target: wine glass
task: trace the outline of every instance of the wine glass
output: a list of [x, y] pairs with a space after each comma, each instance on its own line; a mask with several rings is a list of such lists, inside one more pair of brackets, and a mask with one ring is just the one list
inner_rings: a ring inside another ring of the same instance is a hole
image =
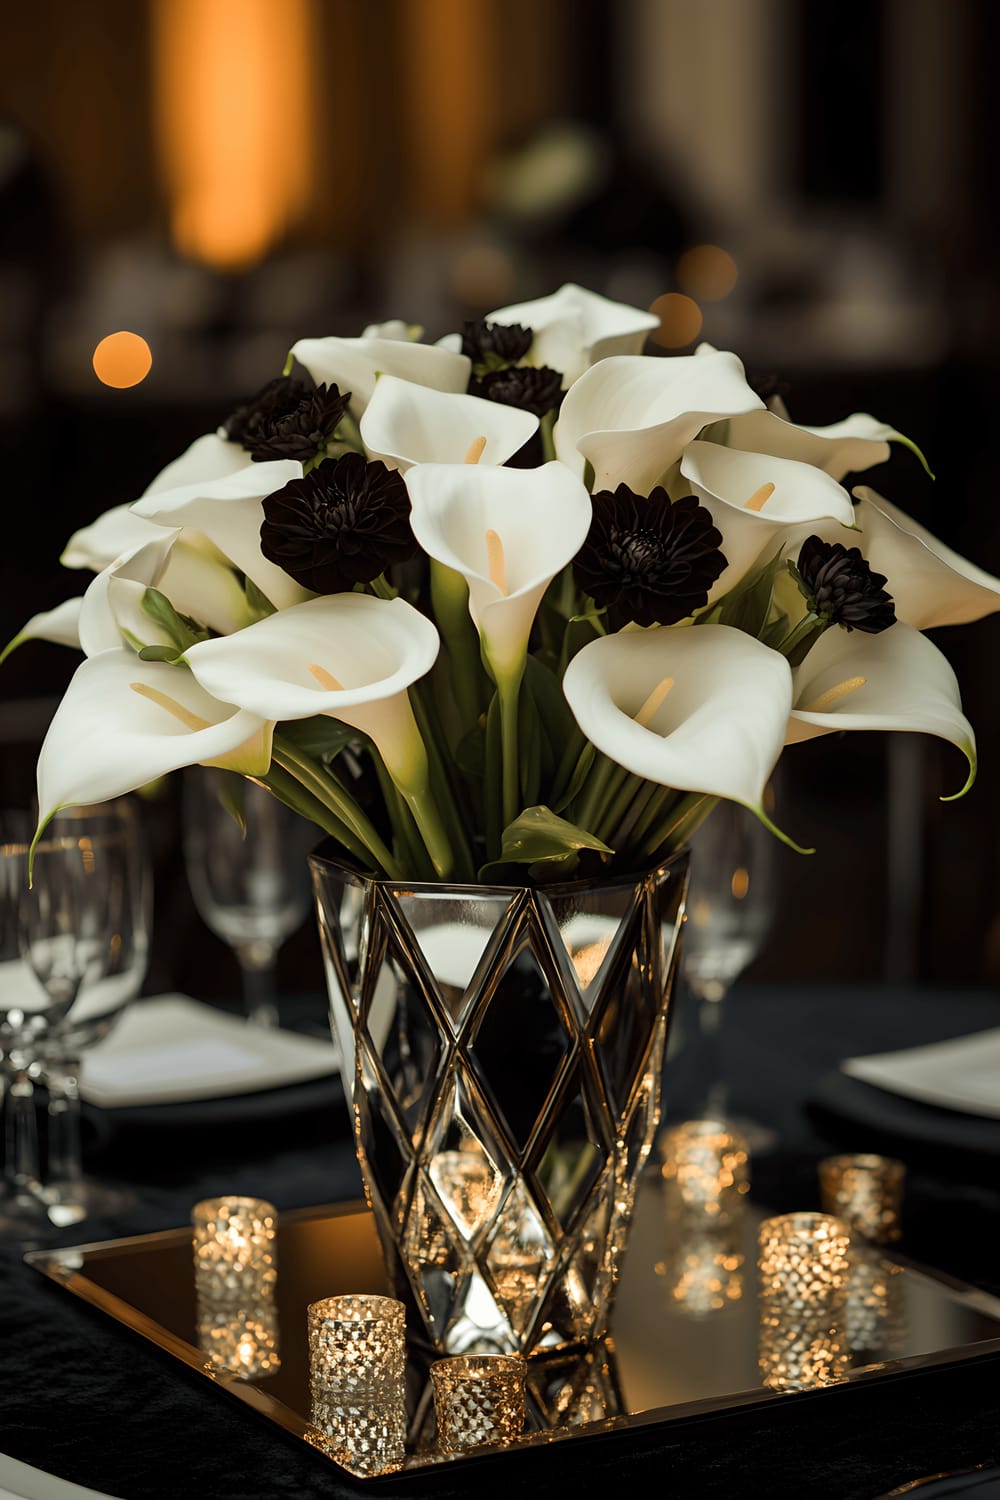
[[720, 1040], [724, 1001], [734, 981], [759, 953], [773, 921], [776, 879], [776, 839], [750, 810], [735, 802], [722, 801], [690, 839], [691, 861], [682, 952], [682, 973], [697, 1002], [699, 1030], [707, 1074], [706, 1115], [718, 1118], [725, 1116], [726, 1086], [722, 1075]]
[[18, 908], [21, 953], [48, 998], [44, 1030], [38, 1038], [36, 1065], [48, 1089], [49, 1153], [45, 1187], [41, 1191], [51, 1221], [60, 1227], [96, 1213], [114, 1213], [132, 1199], [84, 1176], [81, 1157], [79, 1083], [81, 1051], [106, 1035], [126, 1004], [138, 993], [145, 974], [149, 946], [150, 882], [136, 815], [130, 804], [123, 802], [73, 810], [53, 818], [35, 848], [31, 886], [22, 884]]
[[317, 840], [315, 828], [260, 786], [234, 774], [212, 768], [195, 767], [185, 773], [183, 788], [184, 854], [188, 880], [196, 906], [207, 926], [233, 950], [241, 968], [245, 1018], [260, 1025], [277, 1026], [275, 967], [280, 946], [304, 921], [312, 905], [307, 856]]

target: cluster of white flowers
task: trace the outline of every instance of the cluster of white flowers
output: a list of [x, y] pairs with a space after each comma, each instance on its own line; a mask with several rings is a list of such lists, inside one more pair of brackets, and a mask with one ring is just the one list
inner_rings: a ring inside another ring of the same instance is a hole
[[[62, 562], [97, 574], [83, 595], [31, 620], [17, 639], [58, 640], [85, 653], [51, 725], [37, 766], [40, 826], [62, 807], [110, 799], [187, 764], [218, 765], [261, 780], [327, 831], [358, 864], [392, 878], [476, 879], [521, 862], [535, 877], [572, 875], [580, 849], [634, 868], [676, 846], [719, 797], [760, 809], [765, 785], [784, 744], [841, 729], [919, 730], [945, 737], [975, 765], [974, 739], [950, 665], [921, 630], [974, 619], [1000, 607], [1000, 582], [958, 557], [869, 488], [846, 489], [844, 477], [886, 462], [899, 433], [861, 413], [826, 428], [797, 426], [753, 390], [736, 355], [702, 346], [693, 356], [645, 356], [639, 351], [657, 319], [568, 285], [548, 298], [491, 313], [485, 326], [522, 329], [528, 346], [515, 364], [561, 372], [559, 409], [543, 416], [468, 391], [483, 386], [459, 336], [424, 345], [401, 323], [376, 325], [357, 338], [302, 339], [287, 367], [347, 397], [335, 433], [321, 434], [314, 461], [255, 457], [225, 429], [199, 437], [133, 504], [114, 508], [70, 538]], [[260, 545], [267, 498], [350, 451], [404, 477], [418, 560], [340, 592], [317, 593], [297, 581]], [[639, 511], [655, 489], [672, 502], [693, 495], [722, 539], [700, 607], [671, 624], [615, 623], [574, 580], [572, 565], [590, 534], [599, 492], [608, 501], [625, 486]], [[895, 606], [895, 622], [872, 633], [824, 610], [794, 568], [806, 538], [858, 551]], [[385, 817], [369, 818], [337, 756], [359, 744], [384, 797]], [[540, 436], [536, 467], [510, 467], [508, 461]]]

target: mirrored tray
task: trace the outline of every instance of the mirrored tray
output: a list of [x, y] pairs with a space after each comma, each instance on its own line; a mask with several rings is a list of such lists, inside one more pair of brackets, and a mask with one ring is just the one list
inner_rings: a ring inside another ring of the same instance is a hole
[[[668, 1217], [661, 1178], [652, 1172], [643, 1183], [613, 1321], [612, 1337], [585, 1352], [529, 1361], [524, 1435], [504, 1447], [531, 1446], [769, 1401], [795, 1399], [794, 1393], [1000, 1351], [1000, 1300], [873, 1251], [857, 1254], [843, 1326], [836, 1333], [794, 1325], [778, 1329], [762, 1312], [757, 1293], [756, 1246], [762, 1212], [748, 1202], [731, 1228], [708, 1230]], [[231, 1329], [197, 1304], [190, 1228], [52, 1252], [32, 1252], [25, 1259], [39, 1271], [139, 1333], [363, 1480], [387, 1471], [370, 1439], [371, 1422], [353, 1408], [335, 1443], [316, 1426], [310, 1404], [306, 1308], [315, 1299], [346, 1292], [387, 1291], [373, 1220], [362, 1205], [351, 1203], [281, 1214], [277, 1244], [278, 1282], [272, 1317]], [[497, 1451], [487, 1446], [446, 1455], [437, 1449], [427, 1358], [413, 1351], [407, 1374], [405, 1469], [423, 1468]], [[224, 1367], [233, 1354], [252, 1374], [241, 1379]]]

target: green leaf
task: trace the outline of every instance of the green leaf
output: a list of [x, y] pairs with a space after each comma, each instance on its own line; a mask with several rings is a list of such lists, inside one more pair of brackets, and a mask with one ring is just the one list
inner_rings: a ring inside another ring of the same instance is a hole
[[268, 617], [276, 612], [276, 608], [251, 578], [246, 577], [244, 581], [244, 591], [248, 607], [255, 621]]
[[485, 722], [475, 724], [458, 742], [453, 753], [454, 763], [464, 775], [479, 780], [485, 775], [485, 753], [486, 737]]
[[543, 736], [542, 759], [546, 774], [551, 776], [559, 764], [565, 747], [577, 731], [576, 723], [562, 689], [561, 678], [538, 658], [528, 655], [524, 679], [526, 694], [522, 696], [522, 707], [526, 696], [530, 698], [540, 722]]
[[175, 665], [181, 664], [181, 654], [175, 646], [153, 644], [141, 647], [136, 651], [140, 660], [144, 661], [163, 662]]
[[541, 880], [567, 879], [572, 877], [578, 868], [581, 851], [590, 850], [602, 856], [612, 856], [614, 851], [593, 835], [558, 816], [546, 806], [534, 806], [524, 810], [503, 832], [500, 858], [483, 866], [479, 873], [482, 880], [494, 878], [510, 865], [527, 865], [533, 878]]
[[196, 621], [179, 613], [166, 596], [153, 587], [147, 587], [143, 595], [142, 606], [145, 612], [169, 637], [181, 653], [200, 641], [208, 639], [209, 632]]
[[582, 789], [587, 778], [596, 755], [596, 749], [590, 741], [584, 741], [580, 754], [566, 788], [554, 803], [553, 812], [560, 813], [569, 806]]
[[296, 749], [325, 764], [330, 764], [347, 746], [367, 744], [367, 738], [358, 730], [326, 715], [319, 715], [311, 718], [288, 722], [282, 725], [282, 734]]
[[[760, 566], [752, 570], [728, 593], [718, 603], [715, 609], [709, 612], [715, 622], [737, 628], [752, 636], [759, 637], [767, 622], [771, 606], [777, 575], [782, 569], [780, 548]], [[699, 618], [699, 623], [705, 623], [705, 616]]]

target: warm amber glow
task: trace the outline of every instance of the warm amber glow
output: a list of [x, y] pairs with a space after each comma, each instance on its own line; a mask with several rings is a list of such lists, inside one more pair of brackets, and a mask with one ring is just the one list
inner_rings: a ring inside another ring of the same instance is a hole
[[719, 246], [707, 244], [691, 247], [680, 256], [677, 267], [677, 278], [679, 286], [692, 297], [701, 301], [716, 301], [724, 299], [732, 292], [738, 277], [737, 266], [731, 255]]
[[690, 297], [677, 293], [667, 293], [655, 299], [650, 308], [651, 312], [660, 318], [660, 327], [651, 334], [653, 340], [668, 348], [681, 348], [693, 342], [700, 333], [703, 321], [700, 308]]
[[137, 334], [126, 331], [120, 331], [108, 335], [98, 343], [93, 356], [93, 367], [99, 380], [107, 386], [122, 389], [137, 385], [147, 376], [152, 364], [151, 350], [145, 340]]
[[302, 215], [314, 176], [313, 119], [311, 56], [315, 48], [308, 0], [152, 0], [153, 68], [158, 149], [169, 202], [172, 237], [180, 252], [223, 270], [238, 270], [257, 262]]
[[731, 893], [734, 899], [738, 901], [744, 900], [749, 893], [750, 885], [750, 878], [748, 870], [744, 867], [738, 867], [734, 870], [731, 880]]

